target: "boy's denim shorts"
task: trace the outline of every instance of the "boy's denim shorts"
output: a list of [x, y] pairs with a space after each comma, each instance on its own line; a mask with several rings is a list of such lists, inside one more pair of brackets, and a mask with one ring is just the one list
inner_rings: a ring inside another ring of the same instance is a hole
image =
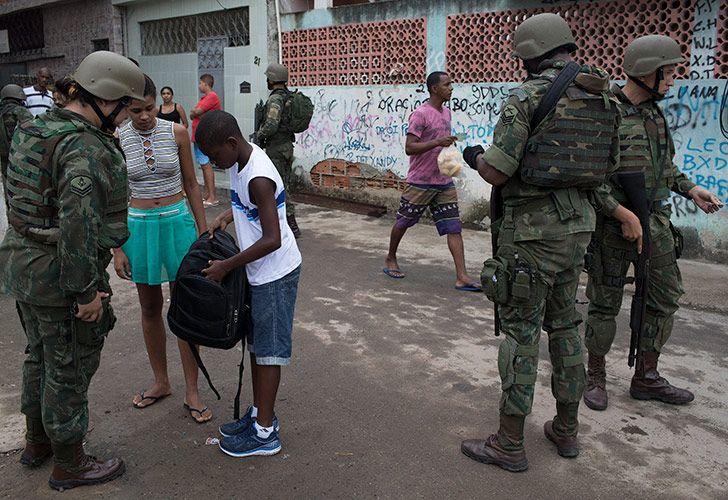
[[210, 164], [210, 160], [201, 150], [196, 143], [193, 143], [193, 150], [195, 158], [199, 166], [203, 167], [202, 166]]
[[252, 328], [247, 335], [248, 350], [255, 355], [256, 363], [260, 365], [289, 365], [292, 347], [292, 328], [297, 291], [301, 266], [287, 275], [275, 281], [257, 286], [251, 286], [251, 304]]

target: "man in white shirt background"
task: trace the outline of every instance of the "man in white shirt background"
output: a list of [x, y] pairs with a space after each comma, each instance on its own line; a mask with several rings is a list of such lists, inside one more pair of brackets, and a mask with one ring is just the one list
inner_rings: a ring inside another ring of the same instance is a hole
[[26, 95], [26, 106], [32, 115], [35, 117], [53, 107], [54, 103], [52, 92], [47, 88], [53, 81], [51, 71], [46, 67], [41, 67], [36, 74], [36, 84], [22, 89]]

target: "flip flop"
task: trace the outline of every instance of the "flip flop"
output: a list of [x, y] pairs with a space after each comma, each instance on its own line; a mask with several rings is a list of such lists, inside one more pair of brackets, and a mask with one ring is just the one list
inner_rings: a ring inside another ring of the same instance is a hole
[[[145, 391], [141, 391], [138, 395], [142, 398], [137, 402], [132, 401], [134, 408], [139, 409], [143, 409], [153, 405], [159, 401], [165, 398], [172, 393], [169, 393], [157, 396], [146, 396]], [[141, 403], [145, 400], [151, 400], [151, 403], [142, 405]]]
[[388, 276], [395, 279], [401, 279], [405, 277], [405, 275], [401, 270], [397, 269], [392, 269], [384, 267], [383, 272]]
[[[212, 419], [212, 415], [208, 418], [203, 420], [203, 413], [210, 409], [206, 406], [201, 409], [194, 408], [187, 404], [188, 403], [183, 403], [183, 407], [189, 412], [191, 417], [196, 423], [201, 424], [208, 422]], [[194, 413], [197, 413], [199, 415], [199, 419], [195, 417]]]
[[482, 288], [473, 283], [470, 284], [461, 286], [455, 286], [456, 291], [471, 292], [482, 292]]
[[220, 200], [217, 200], [213, 202], [210, 202], [206, 200], [203, 201], [203, 206], [206, 208], [212, 207], [216, 207], [220, 204]]

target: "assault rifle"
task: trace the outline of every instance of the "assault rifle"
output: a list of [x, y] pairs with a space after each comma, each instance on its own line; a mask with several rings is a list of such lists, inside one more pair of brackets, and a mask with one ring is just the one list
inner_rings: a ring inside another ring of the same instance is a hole
[[[491, 190], [490, 207], [492, 256], [495, 258], [497, 251], [498, 230], [496, 230], [496, 221], [498, 221], [502, 218], [504, 214], [502, 192], [502, 186], [493, 186]], [[498, 304], [494, 303], [494, 332], [495, 336], [500, 336], [500, 324], [498, 308]]]
[[632, 210], [638, 218], [642, 227], [643, 234], [642, 239], [642, 249], [635, 266], [634, 277], [635, 291], [631, 301], [630, 322], [631, 333], [628, 360], [628, 366], [633, 367], [641, 349], [640, 349], [646, 316], [646, 310], [649, 286], [651, 243], [649, 223], [650, 219], [651, 203], [647, 196], [645, 184], [644, 172], [631, 172], [629, 173], [617, 174], [617, 181], [621, 186], [630, 204]]
[[264, 120], [265, 108], [265, 103], [261, 100], [256, 104], [254, 112], [254, 131], [249, 137], [251, 141], [258, 146], [263, 147], [259, 142], [257, 135], [258, 131], [262, 125]]

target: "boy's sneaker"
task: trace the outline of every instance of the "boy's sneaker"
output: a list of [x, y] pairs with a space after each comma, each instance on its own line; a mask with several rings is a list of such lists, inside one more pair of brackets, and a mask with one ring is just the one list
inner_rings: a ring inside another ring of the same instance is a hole
[[[249, 406], [245, 414], [240, 419], [224, 424], [219, 427], [219, 433], [224, 437], [231, 437], [243, 433], [249, 428], [251, 428], [256, 419], [252, 417], [252, 406]], [[280, 428], [279, 422], [276, 416], [274, 415], [272, 423], [275, 431], [278, 432]]]
[[277, 431], [272, 431], [268, 438], [260, 438], [252, 425], [247, 431], [231, 437], [224, 437], [220, 440], [219, 445], [220, 449], [226, 454], [234, 457], [265, 456], [274, 455], [278, 453], [282, 447]]

